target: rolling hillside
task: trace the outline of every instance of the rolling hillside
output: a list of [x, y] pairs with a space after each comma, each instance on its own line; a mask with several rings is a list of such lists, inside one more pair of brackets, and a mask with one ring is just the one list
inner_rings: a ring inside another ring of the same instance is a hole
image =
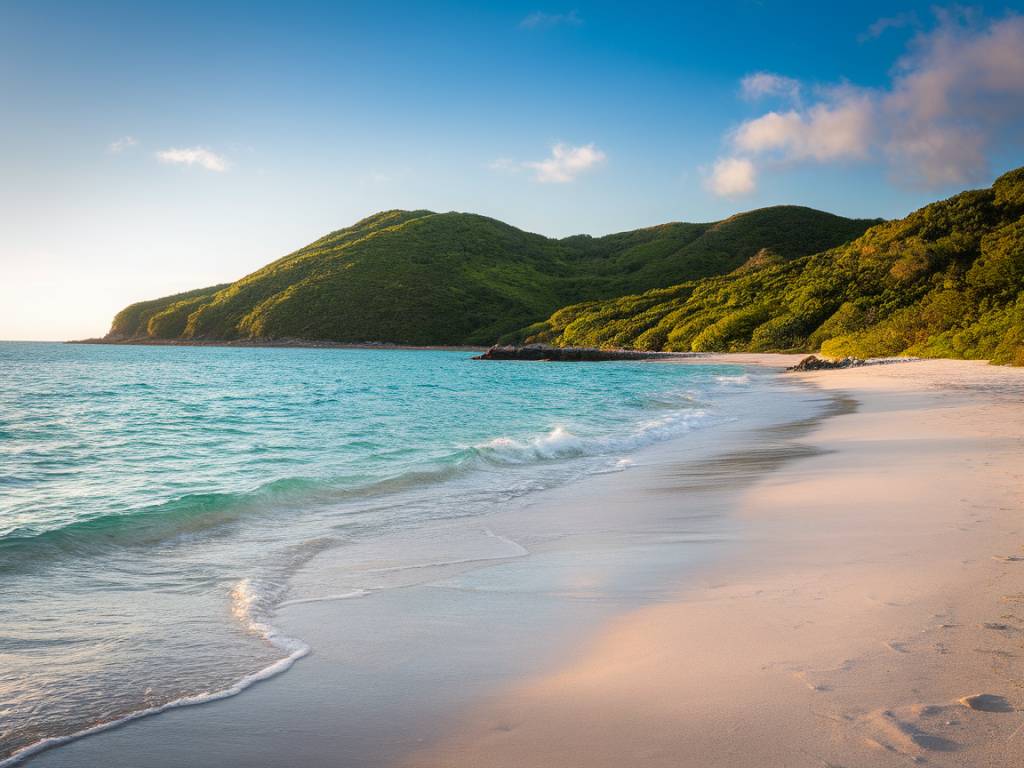
[[476, 214], [394, 210], [379, 213], [331, 234], [234, 282], [131, 305], [115, 316], [108, 341], [157, 339], [172, 340], [301, 339], [346, 342], [380, 341], [407, 344], [491, 343], [500, 336], [540, 320], [567, 304], [622, 295], [729, 272], [764, 252], [783, 262], [844, 243], [860, 235], [876, 221], [847, 219], [804, 207], [782, 206], [751, 211], [711, 224], [673, 223], [596, 238], [582, 235], [559, 239], [546, 238]]
[[558, 310], [548, 319], [509, 337], [513, 339], [545, 342], [565, 346], [596, 346], [678, 351], [820, 351], [830, 356], [862, 356], [909, 355], [981, 359], [1024, 366], [1024, 171], [1024, 167], [1001, 176], [990, 189], [968, 191], [918, 210], [902, 220], [877, 225], [852, 242], [808, 257], [786, 260], [767, 250], [728, 274], [613, 299], [581, 303]]

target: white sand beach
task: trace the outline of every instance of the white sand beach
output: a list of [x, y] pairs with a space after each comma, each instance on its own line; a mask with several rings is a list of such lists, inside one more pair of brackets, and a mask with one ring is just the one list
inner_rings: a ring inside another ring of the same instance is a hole
[[[880, 766], [899, 766], [920, 762], [940, 766], [1020, 766], [1024, 761], [1024, 380], [1020, 372], [973, 362], [929, 361], [801, 375], [818, 387], [857, 399], [858, 411], [829, 419], [803, 440], [823, 453], [783, 466], [745, 491], [736, 511], [749, 525], [742, 554], [714, 563], [672, 602], [641, 609], [615, 619], [555, 671], [511, 685], [468, 713], [452, 732], [402, 762], [407, 766]], [[745, 358], [770, 365], [776, 356]]]

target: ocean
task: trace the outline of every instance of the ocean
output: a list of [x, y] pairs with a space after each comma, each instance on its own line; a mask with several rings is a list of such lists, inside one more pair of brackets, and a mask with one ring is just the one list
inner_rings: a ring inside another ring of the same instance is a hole
[[[498, 561], [526, 554], [522, 544], [488, 531], [477, 540], [446, 539], [426, 548], [419, 533], [441, 521], [480, 518], [531, 494], [598, 474], [630, 471], [631, 455], [646, 446], [719, 429], [748, 413], [757, 375], [729, 365], [622, 362], [563, 364], [473, 361], [466, 351], [106, 346], [0, 342], [0, 767], [87, 732], [162, 710], [234, 695], [287, 669], [309, 651], [306, 641], [275, 629], [274, 611], [288, 603], [365, 597], [404, 586], [427, 565]], [[361, 559], [340, 578], [301, 579], [318, 560], [342, 565], [358, 549]]]

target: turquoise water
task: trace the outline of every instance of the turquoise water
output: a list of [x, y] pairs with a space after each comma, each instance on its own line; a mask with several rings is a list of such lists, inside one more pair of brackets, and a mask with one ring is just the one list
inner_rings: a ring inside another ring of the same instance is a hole
[[487, 514], [515, 498], [596, 472], [627, 471], [631, 451], [733, 418], [730, 401], [748, 380], [736, 367], [634, 363], [560, 364], [472, 362], [468, 352], [134, 347], [1, 343], [0, 360], [0, 765], [6, 757], [134, 715], [238, 693], [256, 680], [284, 671], [308, 650], [301, 638], [282, 637], [273, 627], [273, 608], [289, 598], [290, 580], [307, 563], [330, 549], [337, 558], [352, 541], [379, 540], [383, 551], [427, 521]]

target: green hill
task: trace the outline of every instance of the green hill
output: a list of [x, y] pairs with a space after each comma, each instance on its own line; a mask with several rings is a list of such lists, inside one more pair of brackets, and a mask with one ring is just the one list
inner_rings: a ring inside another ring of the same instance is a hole
[[516, 338], [568, 346], [595, 346], [677, 351], [820, 351], [827, 355], [883, 356], [896, 354], [981, 359], [1024, 366], [1024, 171], [1023, 167], [999, 177], [991, 189], [968, 191], [918, 210], [902, 220], [877, 225], [852, 242], [817, 254], [787, 261], [766, 252], [729, 274], [603, 301], [590, 301], [562, 308], [545, 321], [512, 335]]
[[378, 341], [411, 344], [491, 343], [497, 338], [542, 319], [567, 304], [637, 292], [732, 271], [767, 249], [779, 260], [790, 260], [851, 240], [877, 222], [847, 219], [804, 207], [782, 206], [742, 213], [720, 222], [707, 224], [673, 223], [596, 238], [582, 235], [552, 240], [476, 214], [393, 210], [376, 214], [346, 229], [339, 230], [235, 282], [131, 305], [116, 316], [107, 340], [142, 339], [219, 340], [290, 338], [347, 342]]

